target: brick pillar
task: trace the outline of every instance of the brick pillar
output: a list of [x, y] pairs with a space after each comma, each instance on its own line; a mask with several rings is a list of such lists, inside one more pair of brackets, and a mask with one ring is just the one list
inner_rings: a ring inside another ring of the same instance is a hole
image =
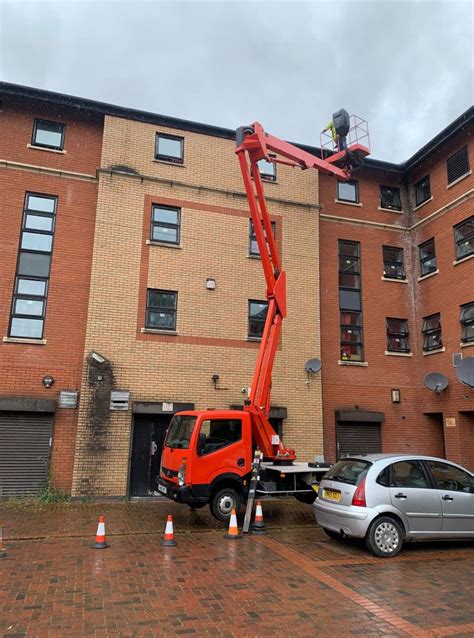
[[455, 413], [457, 416], [445, 415], [444, 422], [444, 430], [445, 450], [446, 458], [451, 461], [462, 464], [462, 455], [461, 434], [459, 414]]

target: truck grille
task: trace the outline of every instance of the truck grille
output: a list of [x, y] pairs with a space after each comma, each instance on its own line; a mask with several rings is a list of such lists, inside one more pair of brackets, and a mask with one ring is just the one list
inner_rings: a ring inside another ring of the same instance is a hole
[[168, 478], [174, 478], [178, 476], [178, 471], [169, 469], [162, 466], [162, 474]]

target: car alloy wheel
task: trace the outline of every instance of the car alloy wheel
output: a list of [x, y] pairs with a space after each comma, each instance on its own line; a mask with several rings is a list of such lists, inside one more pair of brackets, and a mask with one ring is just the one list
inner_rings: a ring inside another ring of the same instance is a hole
[[367, 547], [377, 556], [386, 558], [396, 556], [401, 550], [403, 542], [403, 532], [398, 522], [392, 518], [387, 516], [380, 518], [373, 522], [368, 532], [366, 539]]

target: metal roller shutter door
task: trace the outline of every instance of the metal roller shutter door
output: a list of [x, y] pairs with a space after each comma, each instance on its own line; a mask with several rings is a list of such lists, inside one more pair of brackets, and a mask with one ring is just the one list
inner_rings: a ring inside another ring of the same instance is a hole
[[337, 424], [337, 438], [338, 458], [353, 454], [370, 453], [377, 453], [381, 452], [381, 426], [377, 423], [344, 422]]
[[37, 494], [46, 478], [47, 465], [50, 458], [50, 445], [54, 414], [49, 414], [18, 412], [0, 412], [0, 496], [11, 496], [31, 494]]

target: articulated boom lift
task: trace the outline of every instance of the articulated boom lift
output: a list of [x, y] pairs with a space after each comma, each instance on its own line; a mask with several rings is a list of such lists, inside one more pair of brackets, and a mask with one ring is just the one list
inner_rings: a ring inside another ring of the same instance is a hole
[[286, 315], [286, 276], [281, 264], [272, 230], [271, 223], [266, 204], [262, 180], [258, 166], [260, 159], [303, 169], [314, 168], [320, 171], [331, 174], [345, 181], [349, 179], [353, 169], [370, 151], [358, 142], [345, 149], [345, 137], [350, 130], [348, 113], [344, 112], [346, 116], [341, 131], [334, 143], [335, 151], [325, 159], [321, 159], [293, 145], [265, 132], [261, 124], [256, 122], [250, 126], [237, 128], [236, 141], [237, 147], [236, 151], [239, 161], [267, 286], [268, 311], [265, 324], [249, 397], [245, 402], [244, 410], [251, 415], [255, 441], [265, 460], [289, 464], [296, 459], [295, 451], [284, 447], [268, 420], [270, 408], [271, 376], [283, 320]]

